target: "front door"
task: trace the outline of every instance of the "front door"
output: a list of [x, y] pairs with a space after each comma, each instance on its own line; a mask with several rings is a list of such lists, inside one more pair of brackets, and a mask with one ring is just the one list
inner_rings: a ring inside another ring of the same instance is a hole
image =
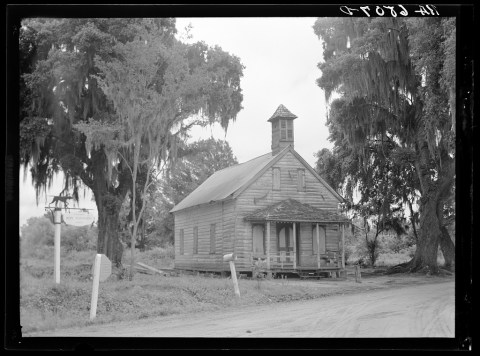
[[[284, 262], [291, 263], [293, 262], [294, 241], [293, 232], [293, 223], [277, 223], [277, 241], [278, 251], [280, 256], [280, 260]], [[298, 245], [299, 238], [298, 229], [298, 225], [296, 228], [296, 239]]]

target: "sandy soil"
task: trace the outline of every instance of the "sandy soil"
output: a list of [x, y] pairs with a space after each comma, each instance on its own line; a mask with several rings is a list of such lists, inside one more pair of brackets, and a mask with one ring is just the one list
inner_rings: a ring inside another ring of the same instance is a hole
[[63, 336], [86, 337], [254, 337], [350, 337], [455, 337], [455, 301], [454, 282], [450, 280], [440, 283], [414, 285], [375, 290], [365, 290], [360, 293], [337, 295], [306, 301], [282, 303], [249, 307], [240, 309], [206, 313], [185, 314], [138, 321], [99, 325], [37, 333], [25, 336], [59, 337]]

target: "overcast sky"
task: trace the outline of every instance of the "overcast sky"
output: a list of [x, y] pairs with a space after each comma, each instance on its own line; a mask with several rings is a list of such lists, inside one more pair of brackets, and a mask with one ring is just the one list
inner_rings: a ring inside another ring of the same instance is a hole
[[[317, 66], [322, 57], [322, 43], [314, 33], [312, 27], [317, 18], [177, 18], [178, 36], [188, 42], [203, 41], [209, 45], [219, 45], [223, 50], [239, 57], [245, 67], [241, 85], [243, 92], [243, 108], [237, 117], [236, 122], [230, 124], [226, 135], [219, 126], [192, 130], [192, 140], [203, 139], [211, 137], [228, 140], [234, 154], [241, 163], [269, 152], [271, 148], [271, 124], [267, 121], [281, 103], [299, 118], [294, 120], [295, 130], [295, 150], [313, 167], [315, 162], [314, 153], [325, 147], [332, 148], [332, 144], [327, 140], [328, 130], [326, 126], [326, 105], [323, 92], [316, 84], [316, 79], [322, 74]], [[35, 195], [29, 175], [23, 183], [23, 169], [20, 173], [20, 225], [23, 225], [28, 217], [43, 215], [45, 204], [51, 202], [51, 197], [41, 195], [38, 207], [35, 201]], [[85, 198], [81, 197], [79, 207], [97, 209], [91, 199], [91, 192], [87, 190]], [[55, 195], [61, 192], [61, 175], [52, 186], [46, 195]], [[187, 40], [184, 29], [189, 23], [193, 26], [190, 32], [192, 38]]]
[[194, 137], [205, 137], [225, 138], [232, 147], [233, 151], [240, 163], [269, 152], [271, 145], [271, 124], [267, 121], [281, 103], [299, 117], [294, 121], [295, 129], [295, 150], [313, 167], [315, 160], [313, 154], [324, 147], [332, 148], [331, 142], [327, 141], [328, 131], [325, 125], [326, 119], [326, 106], [323, 92], [316, 84], [316, 79], [322, 74], [317, 66], [322, 57], [322, 43], [314, 33], [312, 27], [317, 18], [177, 18], [177, 28], [181, 37], [184, 29], [190, 22], [193, 27], [190, 42], [203, 41], [210, 45], [219, 45], [224, 50], [239, 57], [245, 67], [241, 85], [244, 97], [242, 110], [239, 114], [236, 121], [229, 126], [226, 136], [219, 127], [193, 130]]

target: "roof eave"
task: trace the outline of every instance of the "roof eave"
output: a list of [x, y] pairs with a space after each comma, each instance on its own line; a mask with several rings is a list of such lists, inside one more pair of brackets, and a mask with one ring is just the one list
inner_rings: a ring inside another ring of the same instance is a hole
[[231, 194], [225, 198], [217, 200], [212, 200], [208, 202], [194, 205], [179, 209], [176, 210], [175, 207], [171, 210], [168, 212], [173, 213], [177, 213], [188, 209], [197, 208], [203, 206], [211, 205], [219, 203], [223, 203], [228, 202], [234, 199]]
[[294, 219], [266, 218], [245, 218], [245, 221], [250, 221], [271, 222], [281, 222], [283, 221], [307, 223], [338, 223], [351, 223], [350, 220], [332, 220], [310, 219]]
[[274, 120], [283, 119], [289, 119], [293, 120], [299, 117], [295, 116], [284, 117], [280, 116], [274, 116], [276, 117], [272, 117], [267, 120], [267, 122], [273, 122]]

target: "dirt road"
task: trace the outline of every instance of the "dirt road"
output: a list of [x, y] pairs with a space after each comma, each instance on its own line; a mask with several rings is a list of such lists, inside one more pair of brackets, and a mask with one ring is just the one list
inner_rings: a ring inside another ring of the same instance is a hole
[[123, 337], [298, 337], [454, 337], [455, 299], [454, 282], [412, 286], [382, 290], [367, 291], [358, 294], [338, 295], [313, 300], [249, 307], [238, 310], [178, 315], [151, 319], [100, 325], [38, 333], [29, 336]]

